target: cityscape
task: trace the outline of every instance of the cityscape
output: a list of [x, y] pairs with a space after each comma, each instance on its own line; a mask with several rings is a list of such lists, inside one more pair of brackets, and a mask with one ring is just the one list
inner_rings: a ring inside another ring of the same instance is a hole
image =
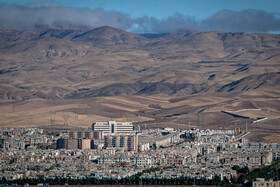
[[[280, 159], [280, 144], [274, 143], [256, 143], [248, 141], [247, 136], [250, 132], [245, 129], [235, 128], [220, 128], [203, 130], [194, 128], [185, 130], [171, 128], [155, 129], [145, 128], [141, 130], [139, 126], [135, 126], [130, 122], [124, 122], [109, 121], [105, 122], [95, 122], [88, 129], [66, 130], [50, 133], [51, 131], [38, 128], [0, 128], [0, 158], [1, 164], [0, 168], [2, 179], [9, 181], [14, 181], [26, 178], [35, 179], [56, 179], [57, 177], [71, 179], [84, 179], [93, 177], [97, 179], [102, 179], [109, 178], [118, 180], [141, 174], [139, 179], [171, 179], [183, 177], [212, 180], [217, 177], [220, 181], [237, 179], [241, 176], [235, 168], [247, 168], [251, 170], [263, 166], [267, 166]], [[152, 169], [148, 172], [143, 172], [150, 169]]]

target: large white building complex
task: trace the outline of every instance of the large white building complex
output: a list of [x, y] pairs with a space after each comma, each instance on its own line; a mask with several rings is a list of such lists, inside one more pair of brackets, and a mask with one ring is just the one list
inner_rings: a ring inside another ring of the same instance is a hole
[[122, 134], [133, 133], [133, 124], [130, 122], [123, 122], [109, 121], [107, 122], [94, 122], [92, 125], [92, 130], [95, 131], [102, 131], [104, 135], [113, 133]]

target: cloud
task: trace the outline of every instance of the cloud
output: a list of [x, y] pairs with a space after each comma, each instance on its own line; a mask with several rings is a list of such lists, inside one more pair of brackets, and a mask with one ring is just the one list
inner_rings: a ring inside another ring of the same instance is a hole
[[19, 30], [32, 29], [36, 28], [40, 26], [44, 26], [60, 28], [67, 28], [73, 26], [78, 26], [97, 27], [101, 26], [106, 25], [121, 29], [126, 30], [130, 28], [132, 24], [132, 20], [126, 15], [116, 11], [105, 11], [102, 9], [98, 9], [92, 10], [85, 8], [77, 8], [59, 5], [51, 3], [40, 3], [24, 5], [10, 5], [1, 3], [0, 6], [0, 27], [3, 28]]
[[202, 21], [201, 25], [203, 25], [209, 30], [217, 30], [230, 31], [237, 32], [235, 31], [252, 32], [263, 32], [276, 31], [280, 31], [280, 20], [278, 17], [277, 19], [277, 14], [269, 13], [265, 11], [259, 10], [249, 9], [247, 10], [239, 11], [237, 12], [229, 10], [223, 10], [213, 15], [209, 18], [203, 21]]
[[45, 2], [41, 2], [33, 4], [21, 5], [0, 4], [0, 28], [20, 30], [32, 29], [43, 26], [45, 27], [66, 28], [84, 26], [92, 28], [103, 26], [109, 26], [124, 30], [140, 33], [157, 33], [174, 32], [178, 30], [186, 29], [205, 31], [217, 30], [235, 32], [280, 32], [280, 24], [279, 13], [273, 13], [260, 10], [251, 9], [239, 11], [222, 10], [202, 20], [198, 20], [197, 18], [178, 13], [169, 16], [163, 19], [158, 19], [153, 17], [145, 16], [137, 18], [131, 18], [126, 14], [116, 11], [106, 11], [100, 8], [92, 10], [87, 8], [77, 8]]
[[176, 32], [177, 30], [186, 29], [191, 29], [200, 30], [198, 24], [197, 26], [198, 22], [194, 17], [184, 15], [182, 14], [177, 13], [173, 15], [161, 20], [151, 17], [146, 16], [144, 17], [138, 18], [134, 20], [134, 24], [132, 30], [132, 31], [136, 32], [145, 33], [157, 33], [172, 32]]
[[154, 32], [159, 33], [166, 32], [170, 32], [182, 29], [187, 29], [203, 31], [211, 31], [216, 30], [232, 32], [267, 32], [280, 31], [280, 23], [279, 14], [275, 13], [269, 13], [265, 11], [260, 10], [248, 9], [249, 10], [236, 11], [226, 10], [222, 10], [203, 20], [199, 20], [194, 17], [187, 16], [182, 14], [175, 14], [166, 18], [167, 19], [160, 20], [150, 17], [144, 17], [136, 19], [134, 22], [137, 27], [133, 30], [144, 32]]

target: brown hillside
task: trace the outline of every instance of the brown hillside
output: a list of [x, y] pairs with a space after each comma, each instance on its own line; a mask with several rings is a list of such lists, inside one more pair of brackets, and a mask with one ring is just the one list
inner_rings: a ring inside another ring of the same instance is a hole
[[[256, 126], [270, 132], [279, 132], [280, 96], [280, 63], [280, 36], [273, 34], [260, 34], [213, 32], [179, 31], [178, 33], [152, 34], [135, 34], [108, 27], [102, 27], [91, 30], [81, 29], [42, 29], [27, 31], [0, 30], [0, 101], [1, 111], [0, 122], [1, 126], [23, 126], [31, 122], [34, 126], [50, 124], [50, 115], [56, 116], [58, 125], [63, 123], [62, 113], [70, 114], [69, 126], [89, 126], [92, 121], [113, 119], [124, 120], [131, 120], [142, 124], [146, 123], [152, 126], [166, 126], [179, 125], [183, 128], [187, 128], [188, 121], [193, 126], [212, 127], [229, 126], [237, 122], [242, 128], [246, 122], [250, 123], [260, 117], [267, 117], [268, 126], [264, 125]], [[233, 116], [220, 111], [229, 111], [233, 113], [243, 109], [261, 109], [259, 112], [248, 110], [242, 113], [247, 119]], [[197, 123], [198, 111], [200, 111], [201, 124]]]

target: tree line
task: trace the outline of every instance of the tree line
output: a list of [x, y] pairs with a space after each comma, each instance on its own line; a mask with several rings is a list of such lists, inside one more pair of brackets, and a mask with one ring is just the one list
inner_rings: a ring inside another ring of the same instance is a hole
[[8, 180], [4, 177], [0, 180], [0, 184], [9, 184], [9, 185], [13, 184], [24, 185], [24, 184], [35, 185], [42, 183], [47, 183], [50, 185], [66, 185], [64, 184], [73, 185], [220, 185], [221, 183], [220, 177], [216, 176], [212, 179], [200, 178], [200, 179], [188, 177], [172, 178], [142, 178], [138, 175], [134, 175], [132, 176], [119, 179], [115, 178], [103, 178], [101, 179], [93, 177], [89, 177], [80, 179], [67, 178], [63, 177], [57, 177], [52, 179], [43, 177], [37, 178], [25, 178], [13, 180]]

